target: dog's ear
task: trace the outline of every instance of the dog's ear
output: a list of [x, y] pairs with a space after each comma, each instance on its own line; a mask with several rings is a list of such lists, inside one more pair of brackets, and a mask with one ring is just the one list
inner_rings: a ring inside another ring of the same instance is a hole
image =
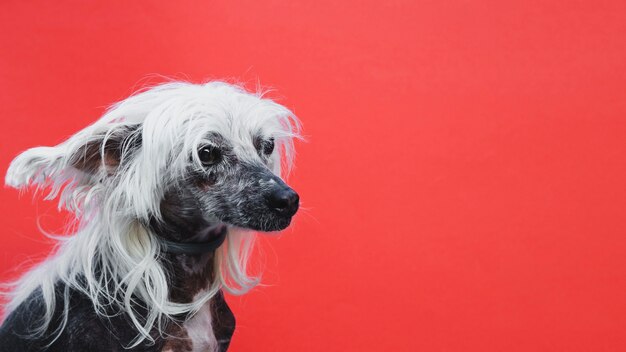
[[109, 131], [104, 134], [99, 134], [91, 138], [72, 153], [70, 160], [71, 166], [77, 169], [90, 174], [96, 174], [102, 171], [109, 175], [113, 174], [123, 162], [128, 160], [140, 148], [142, 140], [138, 124], [131, 126], [121, 126]]
[[134, 126], [119, 126], [100, 133], [88, 132], [88, 128], [73, 136], [69, 140], [54, 147], [38, 147], [27, 150], [16, 157], [10, 165], [5, 178], [5, 185], [20, 189], [32, 185], [43, 187], [50, 185], [59, 185], [73, 179], [80, 179], [85, 182], [93, 176], [104, 176], [113, 174], [126, 159], [130, 157], [141, 144], [141, 137], [138, 124]]

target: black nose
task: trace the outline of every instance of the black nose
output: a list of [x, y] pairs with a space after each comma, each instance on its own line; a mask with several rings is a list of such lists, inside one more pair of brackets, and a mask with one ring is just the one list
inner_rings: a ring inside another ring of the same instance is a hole
[[298, 209], [299, 205], [299, 197], [297, 193], [289, 188], [277, 190], [271, 193], [267, 199], [269, 207], [273, 209], [283, 215], [288, 216], [293, 216]]

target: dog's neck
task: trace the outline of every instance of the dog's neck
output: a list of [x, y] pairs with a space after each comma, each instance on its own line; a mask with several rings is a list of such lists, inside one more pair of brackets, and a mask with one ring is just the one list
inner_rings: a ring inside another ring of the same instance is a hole
[[[215, 278], [215, 272], [214, 261], [216, 248], [198, 251], [192, 250], [185, 250], [185, 248], [191, 249], [197, 246], [202, 248], [215, 247], [223, 241], [228, 229], [226, 225], [222, 224], [218, 224], [209, 226], [199, 231], [194, 235], [182, 241], [169, 237], [167, 241], [184, 247], [164, 252], [162, 265], [169, 271], [169, 277], [171, 278], [170, 297], [171, 300], [178, 303], [187, 303], [192, 302], [197, 294], [208, 288]], [[212, 244], [212, 246], [206, 246], [206, 244]]]
[[[222, 235], [227, 235], [224, 231], [228, 231], [228, 227], [222, 222], [209, 220], [205, 217], [200, 203], [192, 193], [175, 189], [166, 193], [160, 207], [161, 213], [160, 219], [153, 218], [149, 225], [152, 232], [160, 239], [192, 248], [197, 244], [208, 243]], [[182, 303], [192, 302], [195, 296], [203, 290], [207, 289], [214, 278], [214, 266], [215, 248], [207, 251], [179, 251], [179, 253], [164, 251], [161, 263], [170, 278], [170, 299], [175, 302]]]
[[173, 302], [182, 303], [188, 303], [192, 302], [197, 294], [207, 289], [215, 278], [214, 273], [214, 251], [201, 254], [190, 255], [188, 254], [174, 254], [166, 253], [164, 259], [167, 263], [170, 279], [170, 298]]
[[[220, 344], [220, 351], [225, 351], [228, 347], [235, 328], [235, 318], [227, 304], [221, 291], [218, 291], [202, 311], [196, 314], [177, 317], [182, 323], [170, 325], [166, 333], [173, 338], [167, 340], [162, 350], [167, 351], [197, 350], [196, 346], [202, 347], [208, 337], [197, 337], [200, 336], [212, 336]], [[169, 289], [170, 301], [178, 303], [192, 303], [198, 294], [208, 289], [211, 284], [215, 279], [215, 254], [216, 248], [208, 251], [179, 253], [165, 251], [162, 260], [162, 264], [167, 271], [170, 278]], [[229, 228], [222, 224], [217, 226], [210, 226], [183, 242], [174, 242], [188, 245], [195, 245], [223, 240]], [[210, 317], [209, 323], [202, 318]], [[197, 331], [203, 332], [198, 336]], [[206, 329], [212, 329], [211, 333]]]

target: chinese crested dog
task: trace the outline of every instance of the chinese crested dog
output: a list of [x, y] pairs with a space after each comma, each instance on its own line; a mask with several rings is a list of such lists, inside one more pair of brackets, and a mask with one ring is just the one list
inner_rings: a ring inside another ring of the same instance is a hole
[[255, 231], [279, 231], [288, 226], [299, 205], [299, 197], [279, 176], [291, 167], [294, 138], [298, 137], [299, 123], [288, 109], [262, 96], [223, 82], [211, 82], [205, 84], [167, 83], [140, 92], [114, 105], [96, 122], [55, 147], [36, 147], [23, 152], [11, 163], [6, 178], [6, 185], [20, 189], [30, 186], [49, 191], [47, 199], [59, 198], [60, 206], [76, 214], [75, 230], [71, 235], [58, 237], [58, 245], [52, 255], [13, 284], [6, 309], [7, 316], [0, 330], [0, 351], [226, 351], [235, 328], [235, 319], [224, 299], [222, 290], [236, 294], [245, 293], [259, 282], [246, 271]]

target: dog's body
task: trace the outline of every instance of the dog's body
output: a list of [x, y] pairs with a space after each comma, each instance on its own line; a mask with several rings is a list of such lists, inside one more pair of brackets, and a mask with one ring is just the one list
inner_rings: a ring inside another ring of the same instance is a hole
[[[55, 352], [78, 351], [103, 352], [128, 351], [122, 346], [128, 346], [136, 336], [136, 332], [126, 314], [105, 318], [96, 313], [88, 297], [75, 290], [70, 290], [69, 294], [71, 311], [66, 326], [58, 337], [54, 332], [56, 325], [51, 326], [41, 337], [35, 338], [29, 337], [31, 329], [44, 314], [44, 308], [40, 291], [36, 291], [8, 316], [0, 330], [0, 351], [44, 351]], [[225, 301], [222, 292], [219, 292], [196, 313], [189, 319], [180, 317], [168, 323], [163, 332], [152, 331], [155, 342], [145, 342], [130, 351], [161, 352], [190, 351], [209, 351], [216, 341], [220, 351], [226, 351], [235, 328], [235, 318]], [[213, 270], [211, 265], [204, 266], [200, 264], [212, 262], [212, 253], [192, 256], [182, 254], [169, 256], [168, 262], [180, 264], [174, 266], [172, 276], [175, 280], [171, 286], [180, 288], [172, 292], [173, 299], [181, 300], [180, 303], [190, 303], [190, 295], [198, 293], [209, 284], [208, 278]], [[56, 301], [63, 302], [63, 287], [58, 284], [55, 291]], [[58, 306], [54, 314], [56, 324], [61, 319], [63, 307]], [[185, 273], [184, 267], [191, 267], [198, 272]]]
[[247, 274], [246, 265], [254, 237], [248, 230], [275, 231], [287, 227], [298, 208], [298, 195], [279, 178], [282, 160], [290, 164], [293, 137], [297, 137], [297, 122], [289, 110], [269, 100], [224, 83], [214, 82], [201, 85], [173, 83], [146, 90], [114, 106], [98, 121], [56, 147], [39, 147], [26, 151], [12, 162], [5, 183], [18, 189], [33, 185], [51, 190], [48, 198], [59, 197], [63, 206], [77, 214], [77, 232], [61, 239], [56, 253], [17, 282], [7, 309], [9, 313], [0, 329], [0, 351], [210, 351], [226, 351], [235, 328], [235, 318], [225, 302], [222, 289], [237, 294], [245, 293], [258, 282]]

